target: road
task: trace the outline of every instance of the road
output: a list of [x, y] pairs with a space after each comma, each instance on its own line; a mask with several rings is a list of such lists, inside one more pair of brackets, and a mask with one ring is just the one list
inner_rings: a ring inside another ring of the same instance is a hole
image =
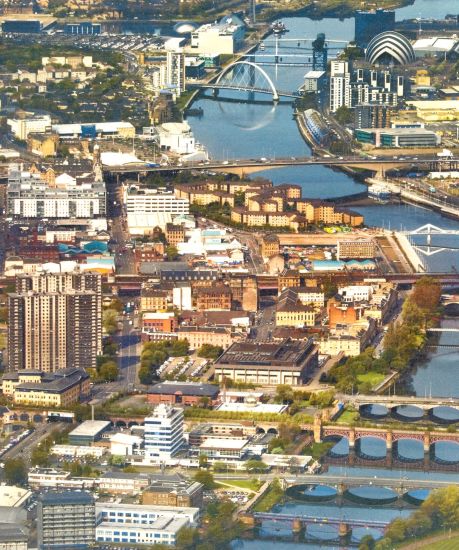
[[31, 434], [5, 453], [1, 458], [3, 462], [8, 459], [15, 458], [21, 458], [28, 464], [30, 464], [31, 455], [33, 450], [36, 446], [50, 435], [53, 431], [57, 430], [61, 431], [70, 424], [55, 422], [57, 423], [51, 423], [35, 424], [35, 429]]

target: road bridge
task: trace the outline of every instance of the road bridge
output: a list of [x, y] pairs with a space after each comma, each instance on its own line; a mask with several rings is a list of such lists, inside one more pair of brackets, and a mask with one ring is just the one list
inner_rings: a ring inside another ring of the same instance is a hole
[[[145, 163], [132, 163], [120, 166], [104, 166], [104, 171], [113, 174], [134, 173], [179, 172], [195, 170], [218, 171], [230, 172], [244, 169], [246, 173], [288, 166], [296, 166], [321, 165], [343, 167], [351, 167], [369, 170], [376, 172], [413, 166], [424, 166], [430, 170], [440, 165], [444, 166], [445, 162], [432, 157], [418, 158], [407, 157], [395, 160], [387, 157], [363, 158], [354, 156], [342, 157], [312, 157], [283, 157], [268, 159], [238, 159], [219, 161], [215, 160], [205, 162], [201, 161], [196, 163], [191, 162], [174, 165], [161, 165]], [[459, 160], [447, 164], [459, 165]]]
[[[253, 515], [255, 520], [262, 521], [268, 520], [277, 521], [291, 522], [295, 529], [296, 522], [300, 522], [302, 526], [323, 524], [324, 525], [329, 525], [341, 528], [343, 524], [352, 529], [361, 527], [366, 528], [371, 528], [383, 530], [389, 525], [390, 520], [385, 521], [352, 519], [346, 519], [326, 516], [322, 517], [292, 514], [281, 514], [269, 512], [255, 512]], [[349, 534], [349, 529], [347, 529], [346, 534]]]

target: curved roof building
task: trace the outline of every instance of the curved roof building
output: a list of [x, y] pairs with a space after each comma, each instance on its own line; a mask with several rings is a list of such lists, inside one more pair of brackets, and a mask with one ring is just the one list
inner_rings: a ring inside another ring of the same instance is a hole
[[415, 58], [415, 54], [412, 46], [409, 40], [401, 34], [393, 31], [386, 31], [375, 36], [368, 45], [366, 52], [366, 60], [372, 64], [380, 63], [383, 64], [396, 63], [402, 65], [408, 64], [414, 62]]

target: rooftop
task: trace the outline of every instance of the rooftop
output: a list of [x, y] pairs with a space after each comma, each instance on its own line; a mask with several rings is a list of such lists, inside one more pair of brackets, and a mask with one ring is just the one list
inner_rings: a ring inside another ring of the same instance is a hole
[[106, 429], [110, 426], [110, 421], [92, 420], [85, 421], [70, 432], [69, 436], [87, 436], [89, 437], [98, 435], [100, 432]]
[[38, 497], [43, 505], [57, 506], [62, 505], [73, 505], [71, 504], [80, 505], [88, 505], [94, 503], [93, 496], [85, 492], [65, 491], [60, 492], [51, 492], [43, 493]]
[[181, 394], [187, 396], [203, 396], [210, 397], [215, 399], [218, 395], [220, 390], [218, 386], [211, 384], [206, 384], [191, 382], [180, 382], [173, 381], [156, 384], [149, 389], [148, 393], [157, 395], [162, 394], [170, 395]]
[[248, 441], [246, 438], [232, 439], [214, 438], [216, 439], [210, 438], [212, 439], [207, 439], [200, 445], [200, 449], [204, 449], [227, 450], [240, 450], [247, 445]]

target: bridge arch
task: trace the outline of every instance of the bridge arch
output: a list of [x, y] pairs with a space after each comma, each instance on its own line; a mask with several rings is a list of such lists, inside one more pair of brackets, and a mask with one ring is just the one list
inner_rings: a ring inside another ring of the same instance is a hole
[[275, 86], [272, 80], [266, 71], [260, 66], [253, 62], [245, 60], [241, 60], [232, 63], [225, 67], [223, 71], [219, 75], [215, 83], [217, 85], [221, 82], [222, 78], [226, 75], [233, 69], [238, 66], [248, 66], [253, 68], [259, 72], [266, 80], [272, 92], [272, 96], [274, 101], [279, 101], [279, 95]]

